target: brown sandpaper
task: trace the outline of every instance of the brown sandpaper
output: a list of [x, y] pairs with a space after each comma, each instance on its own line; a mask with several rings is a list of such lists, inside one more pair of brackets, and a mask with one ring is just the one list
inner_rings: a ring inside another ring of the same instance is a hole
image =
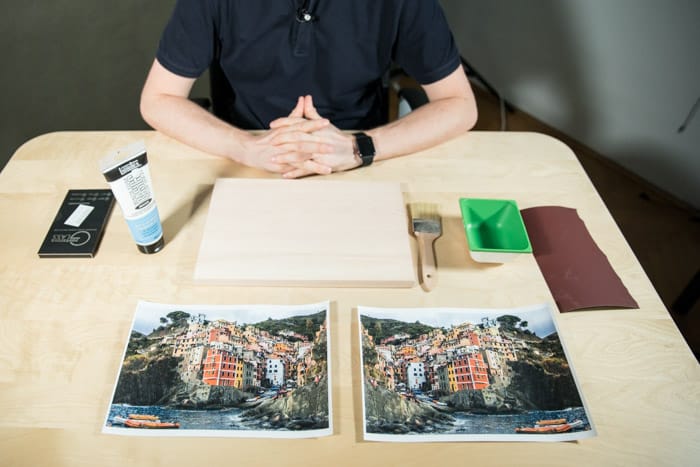
[[547, 284], [561, 312], [603, 307], [620, 308], [639, 308], [637, 304], [613, 269], [608, 259], [595, 242], [575, 209], [557, 206], [541, 206], [521, 210], [535, 258], [543, 274]]

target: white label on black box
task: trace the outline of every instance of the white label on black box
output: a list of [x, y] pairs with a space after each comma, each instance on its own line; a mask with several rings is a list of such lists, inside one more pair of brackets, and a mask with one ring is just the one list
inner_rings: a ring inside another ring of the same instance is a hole
[[79, 227], [87, 217], [95, 208], [92, 206], [80, 204], [76, 208], [70, 216], [66, 220], [63, 224], [75, 227]]

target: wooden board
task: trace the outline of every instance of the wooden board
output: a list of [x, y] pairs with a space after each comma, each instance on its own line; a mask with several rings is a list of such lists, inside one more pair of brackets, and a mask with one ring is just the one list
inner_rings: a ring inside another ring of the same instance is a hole
[[407, 215], [400, 184], [391, 182], [367, 182], [320, 180], [218, 179], [215, 185], [195, 270], [195, 280], [239, 285], [338, 287], [411, 287], [416, 283], [409, 239]]

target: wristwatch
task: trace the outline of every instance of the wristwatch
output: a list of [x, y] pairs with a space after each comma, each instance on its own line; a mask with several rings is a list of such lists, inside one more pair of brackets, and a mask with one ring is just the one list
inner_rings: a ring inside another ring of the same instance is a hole
[[355, 153], [361, 158], [362, 162], [360, 167], [371, 165], [374, 159], [375, 155], [375, 150], [372, 138], [365, 133], [361, 132], [357, 132], [353, 134], [355, 141]]

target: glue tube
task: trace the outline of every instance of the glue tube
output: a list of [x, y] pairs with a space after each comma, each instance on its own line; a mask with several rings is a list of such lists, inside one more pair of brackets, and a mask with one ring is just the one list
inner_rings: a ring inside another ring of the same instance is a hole
[[153, 191], [144, 141], [139, 141], [109, 154], [99, 161], [99, 166], [113, 193], [120, 207], [139, 250], [143, 253], [150, 254], [160, 251], [164, 245], [163, 231]]

